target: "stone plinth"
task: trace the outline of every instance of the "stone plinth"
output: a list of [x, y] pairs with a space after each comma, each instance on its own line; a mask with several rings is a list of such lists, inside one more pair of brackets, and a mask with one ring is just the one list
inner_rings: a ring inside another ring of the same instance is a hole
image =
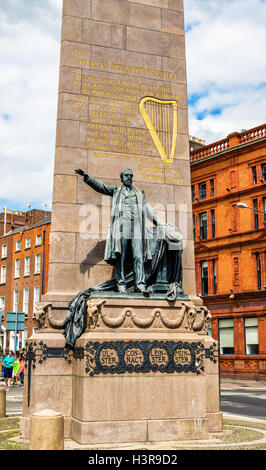
[[133, 298], [127, 300], [114, 296], [110, 298], [93, 298], [87, 301], [88, 310], [86, 331], [78, 338], [74, 350], [67, 350], [64, 346], [64, 336], [51, 327], [53, 323], [60, 327], [60, 322], [53, 317], [53, 312], [47, 310], [48, 326], [30, 338], [35, 367], [30, 370], [28, 363], [25, 387], [28, 391], [30, 373], [30, 406], [28, 406], [28, 397], [25, 393], [22, 423], [22, 437], [29, 436], [30, 415], [38, 410], [48, 407], [65, 415], [65, 436], [83, 444], [118, 442], [129, 442], [160, 441], [186, 439], [206, 439], [210, 432], [221, 431], [221, 417], [219, 399], [219, 384], [217, 343], [206, 333], [210, 322], [210, 313], [201, 305], [197, 305], [189, 299], [181, 299], [169, 304], [165, 300]]

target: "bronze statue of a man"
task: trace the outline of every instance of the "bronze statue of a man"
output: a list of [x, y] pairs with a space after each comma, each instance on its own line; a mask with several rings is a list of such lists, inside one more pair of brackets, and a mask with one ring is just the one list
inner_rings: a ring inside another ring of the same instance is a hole
[[126, 169], [121, 172], [120, 176], [122, 185], [120, 187], [107, 185], [87, 174], [81, 168], [74, 171], [83, 177], [84, 182], [98, 192], [113, 198], [111, 220], [109, 232], [107, 239], [104, 258], [107, 263], [116, 266], [116, 276], [117, 288], [119, 292], [126, 292], [126, 282], [125, 277], [130, 255], [133, 261], [133, 269], [135, 281], [135, 290], [138, 292], [146, 292], [144, 265], [144, 261], [151, 259], [151, 255], [147, 241], [146, 228], [146, 224], [147, 218], [152, 221], [155, 225], [165, 225], [153, 213], [152, 207], [147, 204], [144, 192], [132, 186], [133, 178], [133, 173], [131, 169]]

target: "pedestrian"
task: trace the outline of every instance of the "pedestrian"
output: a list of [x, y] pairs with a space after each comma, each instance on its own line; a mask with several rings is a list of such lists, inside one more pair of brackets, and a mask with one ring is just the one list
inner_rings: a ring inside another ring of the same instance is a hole
[[1, 375], [0, 373], [1, 378], [3, 377], [4, 373], [4, 369], [3, 364], [4, 358], [5, 356], [3, 351], [1, 349], [0, 354], [0, 365]]
[[9, 353], [5, 358], [3, 362], [4, 370], [4, 376], [5, 386], [10, 387], [11, 385], [12, 378], [12, 374], [14, 363], [14, 353], [11, 351], [9, 351]]
[[15, 357], [13, 369], [13, 375], [12, 373], [13, 379], [13, 387], [18, 386], [19, 369], [20, 365], [20, 356], [19, 352], [16, 352]]
[[20, 377], [20, 386], [24, 386], [24, 378], [25, 362], [25, 357], [23, 353], [22, 352], [20, 359], [19, 375]]

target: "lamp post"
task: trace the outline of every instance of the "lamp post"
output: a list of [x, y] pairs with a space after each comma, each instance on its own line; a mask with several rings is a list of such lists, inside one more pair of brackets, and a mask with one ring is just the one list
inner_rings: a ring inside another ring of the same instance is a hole
[[238, 205], [237, 206], [241, 208], [247, 208], [253, 210], [255, 212], [262, 212], [265, 216], [266, 214], [266, 212], [263, 210], [258, 209], [254, 208], [251, 207], [246, 205], [245, 203], [240, 202], [236, 204]]

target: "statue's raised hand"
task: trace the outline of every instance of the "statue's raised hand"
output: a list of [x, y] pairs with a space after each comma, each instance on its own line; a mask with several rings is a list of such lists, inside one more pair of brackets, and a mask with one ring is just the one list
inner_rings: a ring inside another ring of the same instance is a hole
[[81, 169], [75, 169], [75, 173], [80, 175], [83, 176], [85, 175], [85, 172]]

